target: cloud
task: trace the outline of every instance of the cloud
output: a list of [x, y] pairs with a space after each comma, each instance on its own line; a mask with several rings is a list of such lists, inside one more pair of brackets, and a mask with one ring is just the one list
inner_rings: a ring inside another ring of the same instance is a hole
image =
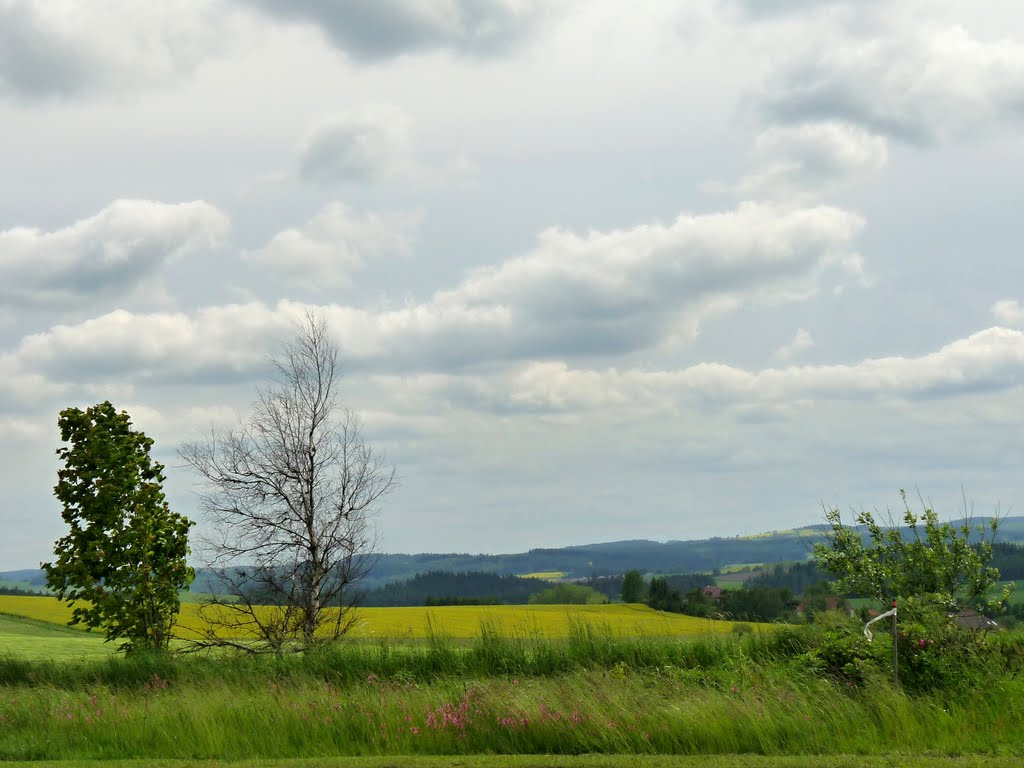
[[197, 380], [205, 376], [211, 380], [225, 380], [260, 368], [276, 339], [285, 338], [302, 310], [283, 303], [276, 313], [259, 304], [233, 305], [203, 309], [190, 316], [184, 313], [138, 313], [116, 310], [80, 323], [58, 325], [45, 332], [26, 336], [7, 359], [21, 371], [44, 374], [54, 381], [155, 381], [163, 379], [175, 384], [190, 378]]
[[536, 248], [528, 254], [472, 274], [454, 290], [436, 294], [429, 308], [459, 308], [464, 311], [503, 310], [499, 317], [518, 338], [508, 342], [510, 353], [527, 355], [622, 354], [660, 343], [710, 312], [743, 301], [787, 299], [813, 290], [822, 271], [830, 267], [857, 269], [850, 244], [864, 223], [856, 214], [825, 206], [797, 210], [745, 202], [732, 212], [680, 216], [670, 225], [652, 224], [627, 229], [578, 235], [560, 230], [544, 231]]
[[459, 53], [480, 56], [498, 55], [508, 50], [534, 27], [541, 13], [541, 3], [531, 0], [292, 0], [283, 3], [272, 0], [239, 0], [247, 5], [284, 20], [311, 23], [319, 27], [335, 46], [357, 59], [375, 61], [421, 51], [448, 49]]
[[999, 300], [990, 309], [991, 313], [996, 320], [1004, 325], [1012, 327], [1024, 327], [1024, 307], [1017, 300]]
[[527, 411], [575, 412], [616, 408], [625, 419], [640, 412], [690, 411], [695, 405], [710, 410], [735, 409], [742, 418], [754, 408], [763, 415], [773, 408], [776, 415], [787, 415], [818, 401], [907, 400], [951, 397], [1020, 388], [1024, 371], [1024, 332], [993, 327], [953, 342], [932, 353], [918, 357], [869, 358], [853, 365], [792, 366], [754, 371], [708, 361], [679, 370], [607, 369], [577, 369], [562, 361], [529, 362], [508, 373], [503, 371], [489, 377], [424, 374], [411, 377], [377, 377], [378, 386], [407, 401], [458, 403], [460, 407], [494, 412]]
[[886, 138], [868, 132], [861, 127], [836, 121], [770, 127], [758, 135], [756, 143], [756, 152], [759, 162], [759, 170], [741, 180], [737, 186], [739, 193], [765, 195], [779, 194], [790, 196], [813, 192], [836, 181], [867, 172], [878, 171], [886, 165], [888, 155]]
[[0, 91], [26, 101], [55, 97], [71, 97], [101, 89], [124, 90], [169, 81], [191, 73], [201, 61], [223, 48], [225, 20], [217, 12], [217, 5], [206, 0], [179, 0], [144, 6], [125, 0], [91, 4], [0, 0]]
[[964, 137], [989, 129], [994, 124], [1019, 121], [1024, 112], [1024, 45], [1015, 40], [983, 41], [972, 37], [963, 27], [945, 28], [926, 27], [911, 34], [875, 39], [829, 43], [827, 50], [817, 41], [781, 68], [765, 86], [758, 99], [763, 110], [772, 119], [786, 124], [835, 120], [855, 124], [871, 132], [915, 144], [928, 144]]
[[[578, 235], [556, 229], [544, 232], [532, 252], [471, 274], [453, 289], [435, 293], [429, 300], [394, 309], [373, 310], [335, 305], [321, 306], [348, 364], [385, 370], [442, 370], [509, 360], [621, 355], [691, 336], [707, 316], [747, 303], [793, 301], [813, 293], [826, 270], [836, 270], [842, 277], [859, 273], [859, 262], [850, 245], [863, 223], [856, 214], [830, 207], [792, 209], [747, 203], [728, 213], [681, 216], [670, 225], [650, 224], [627, 229]], [[23, 340], [13, 355], [28, 371], [48, 371], [60, 380], [87, 375], [115, 378], [127, 373], [134, 377], [239, 376], [256, 369], [275, 339], [287, 334], [306, 305], [282, 301], [272, 308], [258, 303], [207, 308], [192, 315], [164, 313], [142, 314], [115, 312], [75, 325], [62, 325]], [[309, 233], [285, 239], [308, 247]]]
[[422, 217], [420, 212], [358, 213], [339, 202], [329, 204], [301, 228], [292, 228], [279, 232], [262, 249], [243, 255], [246, 261], [278, 270], [295, 282], [308, 287], [330, 287], [348, 284], [352, 273], [362, 268], [367, 258], [380, 255], [409, 253]]
[[310, 184], [331, 185], [341, 184], [362, 185], [396, 180], [432, 184], [464, 180], [472, 176], [476, 169], [471, 160], [463, 155], [438, 164], [425, 163], [417, 151], [413, 137], [413, 120], [406, 111], [390, 105], [372, 104], [322, 118], [306, 135], [297, 147], [297, 174], [300, 179]]
[[17, 306], [61, 307], [86, 305], [107, 297], [131, 291], [156, 273], [169, 260], [184, 252], [219, 240], [228, 228], [228, 217], [204, 201], [168, 204], [144, 200], [117, 200], [95, 215], [53, 232], [21, 227], [0, 231], [0, 301]]
[[806, 350], [814, 347], [815, 343], [811, 334], [805, 329], [799, 328], [791, 341], [776, 351], [776, 356], [783, 359], [788, 359]]
[[725, 0], [728, 4], [739, 9], [747, 17], [763, 19], [787, 16], [793, 14], [805, 14], [811, 12], [839, 7], [861, 7], [865, 5], [877, 4], [887, 0]]
[[372, 105], [326, 118], [313, 128], [300, 145], [298, 153], [299, 176], [306, 181], [325, 183], [353, 182], [360, 183], [372, 182], [408, 172], [415, 167], [411, 136], [411, 118], [402, 110], [391, 106]]

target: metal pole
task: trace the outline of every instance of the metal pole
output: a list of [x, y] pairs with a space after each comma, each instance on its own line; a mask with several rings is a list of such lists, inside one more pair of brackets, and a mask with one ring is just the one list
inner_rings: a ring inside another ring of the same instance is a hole
[[899, 684], [898, 649], [897, 616], [896, 608], [897, 604], [896, 599], [892, 600], [892, 623], [893, 645], [893, 667], [894, 683], [898, 688]]

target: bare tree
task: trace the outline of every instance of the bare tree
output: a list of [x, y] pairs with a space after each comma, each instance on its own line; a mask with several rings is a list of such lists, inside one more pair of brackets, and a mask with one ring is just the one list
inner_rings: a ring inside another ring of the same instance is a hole
[[231, 430], [214, 430], [206, 440], [183, 445], [179, 455], [202, 477], [204, 489], [199, 498], [208, 523], [200, 547], [222, 586], [200, 610], [206, 621], [198, 645], [231, 645], [251, 651], [305, 649], [337, 639], [351, 627], [356, 596], [353, 586], [367, 573], [377, 550], [377, 535], [373, 519], [383, 499], [396, 487], [395, 469], [364, 441], [360, 419], [340, 403], [337, 352], [322, 318], [309, 313], [299, 325], [295, 337], [271, 360], [275, 373], [273, 386], [259, 390], [249, 418]]

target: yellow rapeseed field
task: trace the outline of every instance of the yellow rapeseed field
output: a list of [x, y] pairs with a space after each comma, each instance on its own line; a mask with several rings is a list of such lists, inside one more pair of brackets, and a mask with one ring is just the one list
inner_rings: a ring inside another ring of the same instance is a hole
[[[427, 637], [431, 631], [458, 640], [479, 636], [483, 623], [504, 635], [561, 639], [568, 636], [573, 622], [583, 622], [621, 636], [691, 636], [732, 631], [733, 623], [659, 612], [640, 604], [611, 604], [603, 605], [457, 606], [384, 608], [358, 608], [352, 636], [363, 638], [417, 639]], [[0, 613], [62, 624], [70, 619], [72, 609], [50, 597], [0, 596]], [[182, 604], [178, 621], [180, 636], [191, 637], [203, 626], [198, 604]]]
[[552, 581], [560, 579], [567, 575], [566, 572], [556, 571], [549, 571], [547, 572], [536, 572], [523, 574], [519, 574], [521, 578], [533, 578], [543, 580], [550, 580]]

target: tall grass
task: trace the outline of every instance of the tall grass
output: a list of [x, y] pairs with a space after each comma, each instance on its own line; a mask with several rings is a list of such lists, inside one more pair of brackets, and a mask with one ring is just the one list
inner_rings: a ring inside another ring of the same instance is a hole
[[274, 679], [303, 678], [338, 684], [362, 681], [372, 674], [380, 678], [424, 682], [447, 676], [470, 678], [494, 676], [544, 677], [594, 669], [609, 670], [622, 665], [639, 670], [653, 670], [665, 667], [692, 668], [725, 667], [733, 656], [747, 654], [760, 643], [771, 643], [771, 631], [741, 638], [714, 636], [682, 639], [619, 635], [606, 626], [574, 621], [568, 640], [551, 640], [538, 633], [507, 633], [491, 622], [483, 621], [476, 638], [468, 643], [452, 639], [435, 628], [425, 640], [416, 642], [385, 639], [339, 643], [311, 654], [249, 656], [244, 654], [211, 652], [182, 657], [163, 654], [114, 655], [91, 661], [29, 661], [16, 657], [0, 658], [0, 687], [50, 685], [71, 689], [100, 685], [131, 688], [145, 684], [152, 676], [197, 685], [212, 681], [236, 684], [260, 676]]
[[828, 681], [754, 670], [729, 681], [706, 685], [668, 673], [579, 672], [554, 678], [463, 680], [446, 676], [426, 685], [373, 678], [342, 686], [294, 678], [281, 682], [261, 674], [243, 684], [178, 684], [155, 675], [143, 686], [128, 691], [103, 685], [72, 691], [48, 686], [18, 689], [0, 702], [0, 759], [65, 759], [158, 758], [221, 759], [316, 757], [339, 755], [509, 753], [836, 754], [1004, 752], [1023, 755], [1024, 714], [1018, 702], [1024, 699], [1024, 687], [1011, 681], [986, 696], [908, 698], [880, 679], [870, 690], [844, 691]]
[[837, 755], [899, 752], [1024, 754], [1024, 681], [1017, 677], [1023, 645], [1019, 635], [996, 639], [996, 658], [1008, 660], [978, 687], [909, 695], [893, 686], [883, 669], [869, 669], [861, 686], [827, 676], [808, 660], [808, 651], [818, 643], [817, 628], [784, 628], [741, 636], [688, 640], [618, 636], [606, 627], [577, 623], [566, 640], [550, 641], [535, 633], [506, 634], [487, 622], [467, 645], [435, 632], [418, 644], [387, 641], [344, 643], [313, 654], [257, 657], [232, 654], [115, 656], [81, 664], [0, 660], [0, 759], [168, 758], [199, 759], [285, 758], [360, 755], [502, 753], [633, 753], [698, 754], [723, 753]]

